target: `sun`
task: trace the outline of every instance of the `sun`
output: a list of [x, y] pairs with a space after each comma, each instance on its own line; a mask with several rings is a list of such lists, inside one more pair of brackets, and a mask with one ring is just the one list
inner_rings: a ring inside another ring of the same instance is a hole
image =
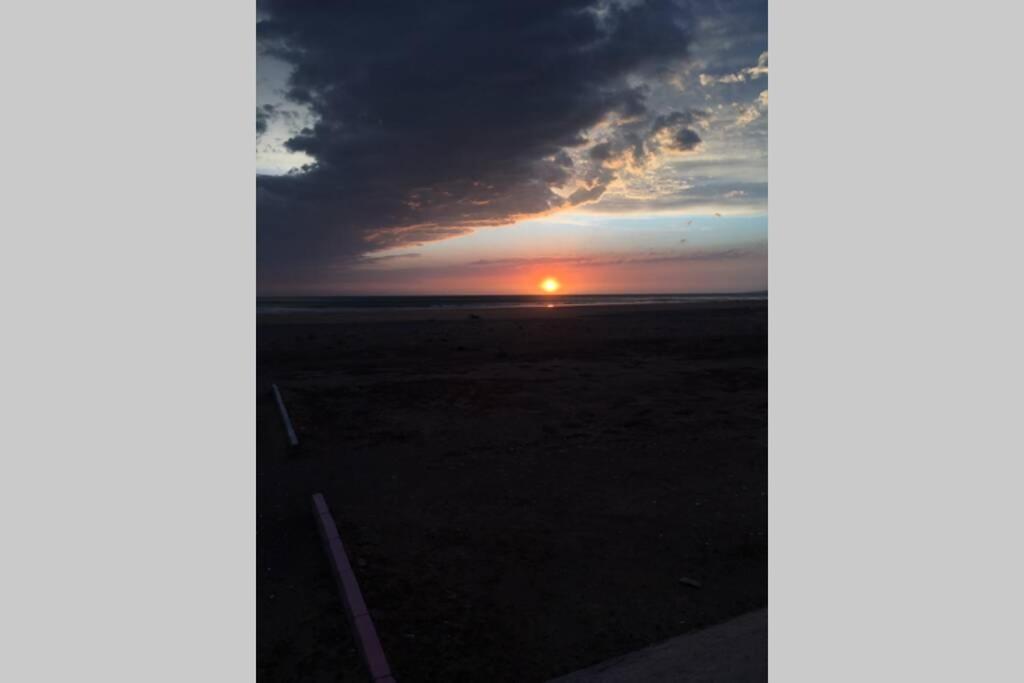
[[540, 283], [539, 287], [547, 293], [553, 293], [559, 290], [561, 286], [558, 280], [551, 277], [547, 277]]

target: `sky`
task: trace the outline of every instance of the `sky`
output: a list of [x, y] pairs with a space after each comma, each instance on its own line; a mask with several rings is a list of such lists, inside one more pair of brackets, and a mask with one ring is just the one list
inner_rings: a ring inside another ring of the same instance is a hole
[[260, 0], [257, 11], [257, 282], [259, 294], [533, 294], [545, 277], [557, 278], [564, 293], [738, 292], [767, 290], [767, 165], [768, 61], [766, 0], [538, 0], [422, 2]]

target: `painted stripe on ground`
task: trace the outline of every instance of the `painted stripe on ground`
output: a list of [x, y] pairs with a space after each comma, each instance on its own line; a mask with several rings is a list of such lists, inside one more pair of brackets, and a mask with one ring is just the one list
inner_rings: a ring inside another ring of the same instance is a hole
[[282, 418], [286, 428], [289, 440], [292, 446], [298, 446], [298, 440], [280, 392], [276, 384], [273, 384], [272, 387]]
[[395, 683], [373, 622], [337, 531], [336, 525], [322, 494], [316, 493], [312, 496], [314, 512], [322, 539], [356, 640], [372, 679], [376, 683]]

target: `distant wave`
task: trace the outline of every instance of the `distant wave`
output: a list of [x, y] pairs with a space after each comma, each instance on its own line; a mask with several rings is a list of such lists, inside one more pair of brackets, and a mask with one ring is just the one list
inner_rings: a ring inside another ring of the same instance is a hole
[[376, 296], [268, 297], [258, 297], [257, 302], [257, 315], [304, 313], [323, 313], [375, 309], [448, 309], [471, 308], [509, 308], [559, 306], [625, 305], [701, 302], [706, 301], [724, 301], [767, 300], [767, 292], [748, 293], [702, 294], [544, 295]]

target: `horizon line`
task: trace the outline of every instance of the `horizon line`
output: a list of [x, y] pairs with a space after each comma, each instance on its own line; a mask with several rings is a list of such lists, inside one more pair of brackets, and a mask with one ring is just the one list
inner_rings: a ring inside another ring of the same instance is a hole
[[322, 293], [292, 294], [257, 294], [257, 299], [314, 298], [369, 298], [402, 297], [412, 298], [419, 297], [425, 298], [430, 297], [525, 297], [548, 298], [582, 296], [740, 296], [767, 295], [769, 290], [757, 290], [704, 292], [603, 292], [569, 293], [564, 294], [554, 293], [476, 293], [448, 294], [443, 293], [413, 294], [396, 293], [384, 294], [326, 294]]

